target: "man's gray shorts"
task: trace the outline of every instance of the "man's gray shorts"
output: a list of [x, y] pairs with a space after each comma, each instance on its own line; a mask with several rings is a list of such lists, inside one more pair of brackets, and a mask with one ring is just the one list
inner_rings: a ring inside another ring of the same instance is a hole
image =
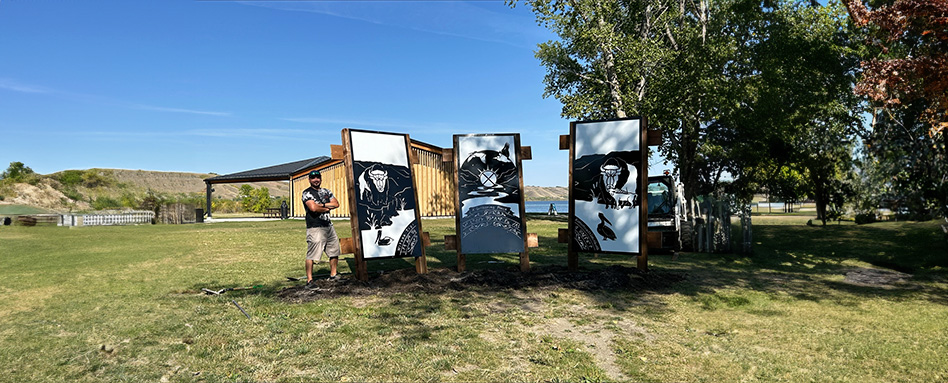
[[307, 248], [306, 259], [316, 262], [320, 262], [324, 250], [330, 259], [339, 257], [341, 251], [339, 241], [333, 226], [309, 228], [306, 229]]

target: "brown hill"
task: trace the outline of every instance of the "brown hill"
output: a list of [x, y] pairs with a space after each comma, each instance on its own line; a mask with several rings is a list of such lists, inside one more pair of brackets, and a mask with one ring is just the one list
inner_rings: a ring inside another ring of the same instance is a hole
[[568, 200], [569, 192], [567, 188], [558, 186], [553, 187], [525, 186], [524, 196], [527, 201], [545, 201]]
[[[217, 175], [212, 174], [177, 172], [165, 172], [140, 170], [104, 169], [111, 172], [117, 182], [127, 184], [138, 190], [153, 190], [157, 192], [174, 194], [183, 193], [196, 193], [205, 194], [206, 186], [203, 180]], [[270, 181], [268, 182], [246, 183], [256, 188], [267, 187], [272, 197], [287, 197], [289, 193], [289, 182]], [[212, 196], [227, 199], [236, 197], [239, 189], [244, 183], [235, 184], [217, 184], [213, 186], [215, 190]]]
[[[0, 205], [18, 205], [29, 206], [56, 211], [90, 210], [90, 201], [98, 197], [120, 198], [127, 193], [143, 195], [150, 190], [157, 193], [177, 195], [204, 195], [206, 186], [203, 180], [217, 175], [208, 173], [168, 172], [140, 170], [114, 169], [93, 169], [109, 181], [106, 185], [90, 188], [79, 186], [70, 191], [58, 182], [61, 172], [40, 176], [40, 180], [34, 185], [24, 183], [12, 185], [4, 190]], [[525, 199], [533, 201], [564, 200], [568, 199], [568, 190], [564, 187], [549, 187], [525, 186]], [[289, 182], [270, 181], [270, 182], [247, 183], [255, 188], [267, 187], [272, 197], [289, 197]], [[214, 185], [213, 198], [234, 199], [243, 183]]]

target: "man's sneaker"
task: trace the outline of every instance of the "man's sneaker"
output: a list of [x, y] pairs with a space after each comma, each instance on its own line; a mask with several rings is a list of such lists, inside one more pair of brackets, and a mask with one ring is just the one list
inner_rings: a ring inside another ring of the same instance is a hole
[[336, 281], [340, 279], [339, 275], [337, 273], [336, 275], [332, 275], [327, 278], [328, 280], [332, 281]]

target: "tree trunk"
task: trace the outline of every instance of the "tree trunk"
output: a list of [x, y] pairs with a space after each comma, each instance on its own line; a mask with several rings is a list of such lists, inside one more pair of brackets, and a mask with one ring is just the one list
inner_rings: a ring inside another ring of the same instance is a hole
[[[627, 116], [624, 110], [620, 83], [615, 66], [615, 56], [613, 50], [613, 44], [609, 41], [600, 40], [600, 49], [603, 55], [603, 70], [606, 77], [606, 84], [609, 89], [611, 104], [617, 118], [626, 118]], [[600, 13], [597, 21], [599, 25], [600, 30], [607, 30], [606, 23], [601, 13]]]

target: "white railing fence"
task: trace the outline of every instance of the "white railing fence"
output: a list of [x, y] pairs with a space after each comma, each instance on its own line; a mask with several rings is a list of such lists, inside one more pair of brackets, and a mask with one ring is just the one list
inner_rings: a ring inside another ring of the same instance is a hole
[[98, 226], [121, 225], [151, 224], [156, 216], [153, 211], [127, 211], [125, 212], [86, 214], [76, 215], [66, 214], [61, 216], [59, 226]]

